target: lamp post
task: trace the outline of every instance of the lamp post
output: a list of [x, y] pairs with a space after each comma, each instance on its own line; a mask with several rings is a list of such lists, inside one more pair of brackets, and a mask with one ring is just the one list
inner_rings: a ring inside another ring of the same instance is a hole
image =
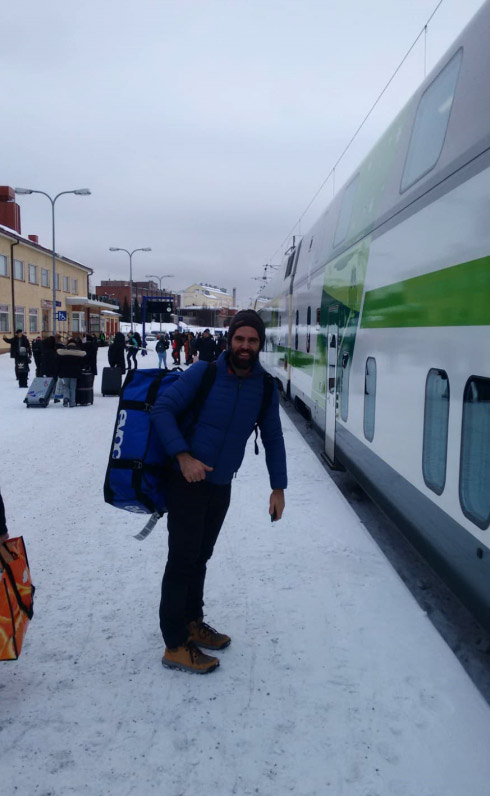
[[143, 251], [147, 252], [153, 250], [149, 247], [137, 248], [130, 252], [127, 249], [115, 247], [110, 247], [109, 251], [115, 252], [118, 251], [122, 251], [127, 253], [129, 257], [130, 267], [130, 317], [131, 333], [133, 330], [133, 291], [132, 268], [132, 257], [135, 252], [139, 251]]
[[[165, 275], [160, 276], [154, 275], [145, 275], [146, 278], [150, 278], [157, 279], [159, 282], [159, 287], [160, 295], [162, 292], [162, 280], [166, 278], [173, 278], [174, 276], [175, 275], [170, 275]], [[161, 313], [159, 314], [160, 322], [160, 335], [162, 331], [162, 328]]]
[[39, 194], [46, 196], [51, 203], [52, 209], [52, 279], [53, 283], [52, 287], [53, 303], [53, 335], [56, 335], [56, 323], [57, 319], [56, 306], [56, 275], [55, 252], [55, 203], [60, 196], [67, 194], [73, 194], [83, 196], [92, 194], [90, 190], [85, 188], [59, 192], [53, 199], [47, 192], [38, 190], [22, 188], [15, 188], [15, 193], [20, 195]]

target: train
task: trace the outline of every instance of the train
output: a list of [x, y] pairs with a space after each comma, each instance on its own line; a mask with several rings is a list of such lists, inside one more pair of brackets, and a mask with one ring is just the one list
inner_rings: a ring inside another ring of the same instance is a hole
[[267, 288], [268, 297], [259, 311], [266, 327], [266, 344], [260, 361], [324, 438], [324, 455], [331, 466], [348, 470], [373, 499], [415, 545], [488, 631], [490, 626], [490, 79], [490, 0], [484, 4], [427, 77], [309, 231], [293, 240]]

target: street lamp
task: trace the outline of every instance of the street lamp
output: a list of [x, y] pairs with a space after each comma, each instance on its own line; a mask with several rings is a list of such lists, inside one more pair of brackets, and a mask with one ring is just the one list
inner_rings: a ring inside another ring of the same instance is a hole
[[[172, 278], [175, 276], [173, 275], [164, 275], [160, 276], [154, 275], [145, 275], [145, 278], [150, 278], [157, 279], [159, 282], [159, 287], [160, 295], [162, 292], [162, 280], [166, 278]], [[161, 312], [160, 314], [159, 312], [160, 324], [160, 335], [162, 331], [162, 329]]]
[[46, 192], [38, 190], [22, 188], [15, 188], [15, 193], [20, 195], [39, 194], [46, 196], [51, 203], [52, 209], [52, 279], [53, 283], [52, 287], [53, 301], [53, 335], [56, 335], [56, 322], [57, 318], [56, 307], [56, 275], [55, 252], [55, 203], [60, 196], [67, 194], [73, 194], [81, 196], [91, 195], [91, 191], [86, 188], [60, 192], [53, 198]]
[[132, 268], [132, 257], [135, 252], [139, 251], [143, 251], [148, 252], [153, 250], [149, 247], [138, 248], [130, 252], [127, 249], [115, 247], [110, 247], [109, 250], [113, 252], [120, 251], [126, 252], [129, 256], [130, 266], [130, 317], [131, 333], [133, 330], [133, 291]]

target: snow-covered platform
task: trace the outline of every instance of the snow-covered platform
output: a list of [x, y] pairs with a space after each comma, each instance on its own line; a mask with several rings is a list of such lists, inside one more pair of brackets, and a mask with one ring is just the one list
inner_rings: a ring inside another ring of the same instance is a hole
[[[102, 485], [118, 399], [101, 397], [99, 375], [94, 406], [68, 409], [52, 404], [45, 410], [25, 409], [9, 357], [0, 356], [0, 479], [11, 535], [24, 534], [37, 591], [34, 616], [20, 661], [0, 664], [1, 792], [47, 796], [189, 796], [196, 794], [258, 796], [483, 796], [490, 783], [490, 709], [286, 416], [284, 423], [290, 478], [285, 519], [271, 526], [267, 511], [269, 489], [263, 453], [256, 458], [250, 441], [245, 462], [233, 486], [233, 502], [209, 570], [206, 612], [208, 621], [233, 636], [232, 645], [221, 654], [222, 667], [205, 677], [166, 670], [160, 664], [163, 648], [157, 616], [161, 576], [166, 556], [166, 532], [162, 521], [144, 543], [132, 539], [144, 521], [103, 504]], [[147, 367], [157, 364], [153, 351], [142, 363]], [[105, 363], [107, 348], [99, 353], [99, 373]]]

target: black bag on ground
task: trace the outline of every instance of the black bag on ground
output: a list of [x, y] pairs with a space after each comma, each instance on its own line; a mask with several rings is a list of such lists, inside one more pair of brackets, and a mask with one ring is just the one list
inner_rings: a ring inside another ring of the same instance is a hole
[[103, 369], [102, 376], [102, 387], [101, 391], [103, 396], [110, 395], [120, 396], [122, 379], [122, 373], [120, 367], [107, 367]]
[[77, 383], [75, 401], [76, 405], [91, 405], [94, 401], [94, 392], [93, 388], [94, 378], [94, 374], [87, 372], [83, 372], [77, 379]]

